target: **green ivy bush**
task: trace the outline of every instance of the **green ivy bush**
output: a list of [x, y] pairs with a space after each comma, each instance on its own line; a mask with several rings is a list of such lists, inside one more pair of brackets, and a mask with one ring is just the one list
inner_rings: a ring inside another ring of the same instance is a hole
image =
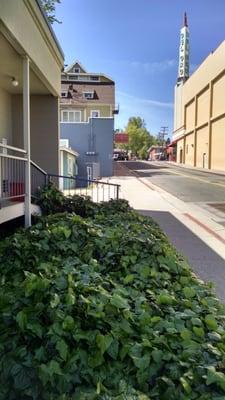
[[225, 325], [224, 308], [214, 297], [209, 287], [200, 283], [193, 275], [187, 264], [176, 253], [160, 230], [150, 219], [140, 216], [132, 210], [123, 210], [125, 203], [120, 203], [122, 210], [118, 212], [119, 204], [112, 202], [108, 205], [102, 205], [92, 218], [83, 218], [72, 213], [57, 214], [42, 218], [35, 226], [0, 242], [1, 287], [0, 296], [0, 400], [111, 400], [160, 400], [225, 400]]
[[56, 213], [69, 212], [69, 213], [73, 212], [83, 217], [91, 217], [98, 213], [111, 213], [126, 212], [130, 210], [129, 204], [126, 200], [122, 199], [116, 200], [112, 199], [107, 202], [103, 202], [99, 204], [94, 203], [89, 196], [82, 196], [78, 195], [68, 196], [64, 196], [62, 192], [52, 183], [50, 183], [43, 187], [38, 194], [38, 205], [40, 206], [43, 215], [51, 215]]

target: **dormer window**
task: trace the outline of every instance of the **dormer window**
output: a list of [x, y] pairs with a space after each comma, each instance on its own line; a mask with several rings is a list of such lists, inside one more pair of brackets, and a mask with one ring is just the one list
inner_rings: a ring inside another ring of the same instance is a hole
[[94, 97], [94, 92], [92, 91], [88, 91], [90, 92], [83, 92], [83, 95], [85, 99], [93, 99]]
[[74, 67], [73, 70], [74, 73], [80, 73], [80, 68], [78, 67]]

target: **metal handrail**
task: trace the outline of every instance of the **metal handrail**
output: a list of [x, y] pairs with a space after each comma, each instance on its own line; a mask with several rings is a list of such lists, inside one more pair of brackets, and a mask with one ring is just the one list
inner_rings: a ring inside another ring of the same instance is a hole
[[0, 142], [0, 147], [2, 147], [6, 149], [15, 151], [16, 152], [20, 152], [24, 154], [28, 153], [26, 151], [26, 150], [12, 146], [1, 143]]
[[37, 169], [45, 175], [47, 176], [48, 175], [46, 171], [45, 171], [33, 161], [31, 159], [31, 164]]
[[47, 173], [48, 177], [64, 178], [68, 179], [72, 179], [80, 181], [84, 181], [88, 183], [95, 183], [104, 184], [117, 187], [121, 187], [120, 186], [119, 184], [115, 184], [103, 181], [93, 179], [81, 178], [74, 176], [52, 174]]
[[[107, 182], [99, 180], [92, 179], [82, 178], [75, 176], [62, 175], [52, 174], [47, 174], [47, 181], [50, 182], [55, 183], [66, 196], [69, 195], [69, 196], [74, 194], [90, 196], [93, 201], [105, 201], [105, 194], [108, 198], [108, 201], [113, 198], [118, 200], [119, 198], [120, 185]], [[62, 181], [60, 184], [60, 179]]]

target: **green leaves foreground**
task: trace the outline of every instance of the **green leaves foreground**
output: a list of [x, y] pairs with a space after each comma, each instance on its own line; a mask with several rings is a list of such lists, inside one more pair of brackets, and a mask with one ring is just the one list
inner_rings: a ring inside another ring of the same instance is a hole
[[175, 252], [157, 226], [149, 219], [140, 216], [128, 209], [121, 212], [110, 205], [98, 208], [98, 213], [90, 219], [85, 219], [74, 214], [60, 214], [44, 218], [29, 230], [15, 234], [0, 244], [1, 280], [0, 303], [1, 318], [0, 325], [0, 400], [86, 400], [98, 399], [137, 400], [157, 399], [174, 400], [206, 399], [219, 400], [225, 399], [225, 380], [224, 369], [225, 339], [224, 308], [213, 296], [209, 288], [199, 283], [191, 273], [187, 265]]

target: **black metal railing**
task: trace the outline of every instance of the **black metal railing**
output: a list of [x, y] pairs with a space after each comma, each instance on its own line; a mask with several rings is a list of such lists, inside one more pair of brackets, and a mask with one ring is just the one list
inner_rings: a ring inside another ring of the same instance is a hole
[[52, 174], [48, 174], [48, 181], [53, 183], [67, 196], [77, 195], [84, 196], [89, 196], [93, 201], [98, 203], [108, 201], [111, 199], [119, 199], [120, 185], [98, 180], [81, 178], [72, 176], [58, 175]]
[[48, 176], [46, 172], [42, 169], [35, 163], [32, 160], [31, 163], [31, 194], [32, 198], [37, 199], [38, 197], [38, 191], [44, 186], [48, 183]]

